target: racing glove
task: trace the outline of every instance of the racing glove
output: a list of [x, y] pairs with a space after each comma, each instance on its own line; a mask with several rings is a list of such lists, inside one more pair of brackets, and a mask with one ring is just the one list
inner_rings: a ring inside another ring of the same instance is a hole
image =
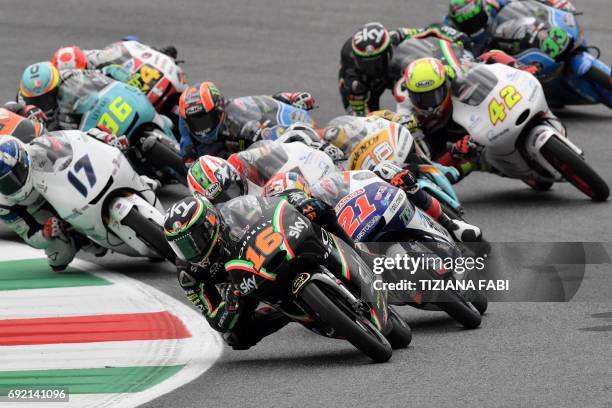
[[337, 147], [327, 142], [321, 141], [314, 141], [310, 143], [310, 146], [316, 149], [321, 151], [331, 158], [334, 163], [344, 160], [345, 158], [343, 151]]
[[274, 95], [274, 98], [302, 110], [309, 111], [317, 107], [315, 99], [309, 92], [285, 92]]
[[107, 132], [98, 128], [92, 128], [86, 132], [87, 135], [92, 137], [102, 142], [118, 149], [124, 152], [129, 146], [129, 141], [125, 135], [118, 136]]
[[476, 161], [479, 159], [482, 148], [473, 141], [469, 135], [464, 136], [464, 137], [453, 144], [450, 149], [450, 153], [453, 158], [466, 160], [471, 161]]
[[355, 248], [355, 244], [353, 240], [342, 227], [338, 222], [337, 214], [333, 208], [321, 200], [316, 198], [309, 198], [295, 207], [312, 222], [315, 223], [340, 238], [353, 248]]
[[48, 218], [42, 228], [42, 235], [48, 240], [55, 239], [53, 238], [65, 239], [63, 224], [61, 220], [53, 216]]
[[22, 111], [23, 116], [28, 118], [28, 119], [37, 121], [43, 124], [47, 124], [48, 118], [44, 111], [37, 107], [33, 105], [26, 105]]

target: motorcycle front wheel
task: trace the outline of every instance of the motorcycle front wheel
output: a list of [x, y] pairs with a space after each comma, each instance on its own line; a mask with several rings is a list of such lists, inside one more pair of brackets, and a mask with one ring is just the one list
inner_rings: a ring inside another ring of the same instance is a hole
[[589, 197], [594, 201], [606, 201], [609, 195], [609, 188], [605, 181], [589, 166], [583, 158], [555, 137], [553, 136], [542, 146], [541, 151], [543, 157], [573, 185]]
[[373, 360], [380, 363], [388, 361], [392, 355], [392, 347], [379, 330], [369, 321], [362, 316], [353, 311], [351, 306], [347, 304], [345, 300], [335, 296], [329, 291], [324, 291], [318, 287], [317, 282], [312, 281], [301, 290], [300, 297], [317, 320], [334, 329], [337, 334], [344, 338], [362, 352]]
[[176, 255], [165, 239], [162, 227], [153, 221], [145, 217], [133, 207], [128, 214], [123, 220], [122, 223], [132, 229], [142, 241], [146, 242], [149, 246], [155, 250], [157, 254], [173, 263], [176, 261]]

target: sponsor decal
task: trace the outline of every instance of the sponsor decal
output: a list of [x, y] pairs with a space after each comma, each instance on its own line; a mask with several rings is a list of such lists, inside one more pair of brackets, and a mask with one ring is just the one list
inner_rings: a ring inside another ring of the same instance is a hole
[[255, 275], [251, 275], [253, 276], [245, 277], [239, 285], [241, 293], [246, 295], [247, 294], [258, 288]]
[[363, 42], [368, 42], [373, 41], [376, 43], [380, 43], [383, 38], [385, 34], [385, 30], [378, 28], [372, 28], [364, 27], [361, 31], [357, 32], [354, 36], [354, 40], [356, 44], [360, 44]]
[[299, 238], [299, 237], [304, 230], [308, 228], [308, 225], [304, 219], [298, 218], [293, 225], [289, 226], [288, 233], [289, 236], [293, 238]]
[[420, 81], [416, 83], [416, 87], [419, 88], [426, 88], [432, 86], [434, 83], [434, 81], [430, 80], [423, 80], [425, 81]]
[[310, 280], [311, 276], [309, 273], [302, 273], [296, 277], [293, 282], [292, 287], [292, 292], [294, 295], [297, 294], [300, 289]]

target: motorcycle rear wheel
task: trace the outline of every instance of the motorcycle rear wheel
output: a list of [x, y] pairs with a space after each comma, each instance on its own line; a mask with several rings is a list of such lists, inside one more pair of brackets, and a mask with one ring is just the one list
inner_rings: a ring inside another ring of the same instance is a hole
[[571, 183], [578, 189], [589, 197], [594, 201], [606, 201], [609, 195], [609, 188], [605, 181], [586, 163], [584, 159], [555, 137], [554, 135], [541, 147], [541, 152], [545, 159]]
[[335, 329], [337, 333], [373, 360], [380, 363], [388, 361], [392, 355], [392, 347], [384, 336], [374, 327], [372, 323], [355, 313], [348, 312], [351, 306], [342, 307], [338, 305], [341, 299], [334, 299], [318, 287], [317, 283], [311, 281], [301, 290], [300, 297], [307, 306], [316, 319], [322, 322], [322, 323]]
[[482, 320], [480, 311], [473, 305], [462, 298], [461, 296], [454, 292], [450, 291], [444, 291], [440, 293], [441, 298], [438, 299], [435, 304], [441, 309], [467, 329], [475, 329], [480, 326]]

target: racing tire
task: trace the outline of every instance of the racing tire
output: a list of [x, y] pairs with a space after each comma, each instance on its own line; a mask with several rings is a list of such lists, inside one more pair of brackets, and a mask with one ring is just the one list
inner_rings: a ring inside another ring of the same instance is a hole
[[177, 181], [186, 186], [187, 186], [187, 170], [179, 153], [163, 143], [159, 141], [155, 141], [151, 146], [147, 146], [146, 142], [142, 142], [141, 149], [142, 153], [149, 163], [153, 164], [157, 167], [166, 167], [170, 169], [175, 173]]
[[453, 291], [441, 291], [438, 299], [435, 304], [441, 309], [467, 329], [475, 329], [480, 326], [482, 319], [481, 314], [475, 306]]
[[407, 348], [411, 342], [412, 336], [412, 332], [410, 327], [406, 321], [391, 307], [389, 306], [388, 310], [389, 316], [389, 320], [392, 324], [392, 328], [390, 332], [385, 336], [391, 345], [392, 349], [400, 349]]
[[164, 237], [163, 228], [153, 221], [143, 216], [136, 208], [133, 207], [121, 223], [131, 228], [141, 240], [145, 242], [161, 256], [171, 262], [174, 263], [176, 259], [176, 255]]
[[608, 73], [604, 72], [594, 65], [591, 68], [585, 75], [586, 78], [605, 89], [605, 90], [612, 93], [612, 76], [608, 75]]
[[559, 140], [557, 137], [553, 136], [542, 146], [541, 151], [544, 158], [572, 184], [578, 189], [589, 197], [594, 201], [606, 201], [609, 195], [609, 188], [605, 181], [586, 163], [584, 159]]
[[471, 291], [467, 297], [472, 305], [476, 308], [481, 315], [483, 315], [486, 313], [488, 306], [488, 298], [483, 294], [475, 290]]
[[319, 288], [316, 282], [311, 281], [301, 290], [300, 297], [317, 320], [328, 326], [333, 328], [337, 333], [366, 355], [376, 362], [380, 363], [388, 361], [392, 355], [392, 347], [379, 330], [375, 328], [371, 322], [354, 312], [348, 304], [344, 307], [339, 305], [342, 299], [334, 299], [325, 292]]

